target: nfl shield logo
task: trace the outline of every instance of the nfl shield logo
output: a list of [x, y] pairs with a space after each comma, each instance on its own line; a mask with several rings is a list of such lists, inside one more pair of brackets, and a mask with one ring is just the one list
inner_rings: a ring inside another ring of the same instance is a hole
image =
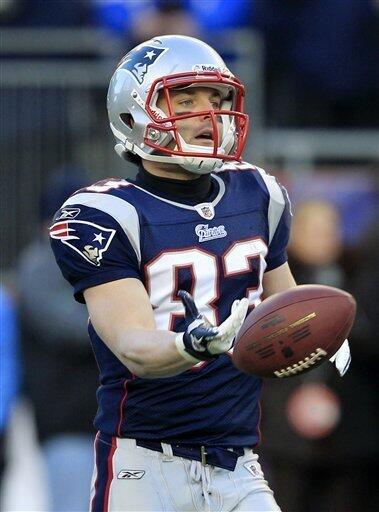
[[202, 203], [195, 206], [196, 211], [197, 211], [202, 218], [209, 220], [213, 219], [215, 215], [214, 206], [210, 203]]

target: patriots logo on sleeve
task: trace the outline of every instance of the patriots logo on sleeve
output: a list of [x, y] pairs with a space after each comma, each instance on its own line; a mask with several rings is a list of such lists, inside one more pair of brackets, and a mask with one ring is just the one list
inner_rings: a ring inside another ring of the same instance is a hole
[[54, 223], [50, 230], [50, 237], [54, 239], [59, 240], [65, 245], [69, 247], [90, 263], [96, 266], [99, 266], [104, 253], [107, 251], [116, 232], [116, 230], [104, 227], [94, 223], [86, 221], [75, 220], [73, 221], [61, 221]]
[[144, 79], [149, 67], [155, 63], [156, 61], [168, 48], [158, 48], [151, 46], [145, 45], [129, 53], [120, 63], [120, 67], [129, 71], [140, 85], [143, 83]]

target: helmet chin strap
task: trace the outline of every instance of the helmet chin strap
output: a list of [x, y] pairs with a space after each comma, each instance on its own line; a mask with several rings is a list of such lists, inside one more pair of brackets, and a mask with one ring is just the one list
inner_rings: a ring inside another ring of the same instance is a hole
[[[213, 152], [213, 148], [189, 144], [185, 142], [184, 138], [179, 134], [178, 135], [182, 148], [188, 152], [209, 152], [211, 156], [193, 156], [186, 156], [182, 157], [183, 161], [179, 165], [188, 171], [197, 174], [205, 174], [210, 173], [223, 165], [223, 161], [218, 158], [213, 158], [210, 153]], [[177, 146], [173, 149], [178, 150]], [[220, 150], [223, 152], [223, 149]]]
[[213, 158], [203, 157], [183, 157], [184, 162], [179, 165], [184, 169], [195, 174], [208, 174], [215, 170], [215, 169], [220, 168], [223, 164], [222, 160]]
[[143, 159], [151, 161], [174, 164], [178, 165], [189, 172], [201, 175], [210, 173], [223, 165], [223, 161], [219, 159], [204, 157], [161, 157], [154, 155], [150, 155], [140, 150], [136, 150], [134, 146], [126, 147], [126, 144], [117, 143], [115, 146], [115, 150], [121, 158], [125, 159], [128, 151], [134, 149], [133, 153], [138, 154]]

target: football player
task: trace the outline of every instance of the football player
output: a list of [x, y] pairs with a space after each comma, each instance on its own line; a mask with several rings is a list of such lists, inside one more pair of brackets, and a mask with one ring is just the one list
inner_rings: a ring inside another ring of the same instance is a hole
[[116, 153], [139, 166], [136, 179], [107, 179], [74, 193], [56, 214], [50, 232], [54, 254], [64, 275], [73, 286], [76, 300], [86, 303], [90, 315], [89, 334], [101, 375], [96, 419], [95, 460], [91, 501], [91, 511], [181, 511], [206, 510], [275, 511], [279, 509], [263, 474], [254, 448], [259, 442], [261, 379], [238, 372], [231, 360], [232, 344], [249, 308], [258, 305], [263, 298], [296, 285], [285, 257], [291, 217], [286, 191], [264, 170], [240, 161], [248, 131], [248, 118], [244, 111], [245, 88], [211, 47], [199, 40], [182, 36], [161, 36], [141, 44], [122, 58], [111, 80], [108, 95], [109, 122], [116, 140]]

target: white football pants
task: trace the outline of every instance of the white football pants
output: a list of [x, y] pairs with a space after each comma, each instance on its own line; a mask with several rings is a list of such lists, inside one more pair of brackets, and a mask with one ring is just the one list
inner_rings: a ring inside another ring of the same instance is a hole
[[[238, 459], [237, 466], [233, 472], [210, 465], [203, 466], [201, 462], [193, 461], [172, 455], [171, 445], [162, 444], [164, 454], [137, 446], [135, 440], [114, 438], [114, 445], [99, 446], [107, 454], [104, 461], [97, 454], [92, 483], [90, 512], [97, 512], [245, 512], [281, 512], [265, 479], [256, 455], [251, 449], [245, 449], [245, 454]], [[105, 444], [98, 437], [96, 443]]]

